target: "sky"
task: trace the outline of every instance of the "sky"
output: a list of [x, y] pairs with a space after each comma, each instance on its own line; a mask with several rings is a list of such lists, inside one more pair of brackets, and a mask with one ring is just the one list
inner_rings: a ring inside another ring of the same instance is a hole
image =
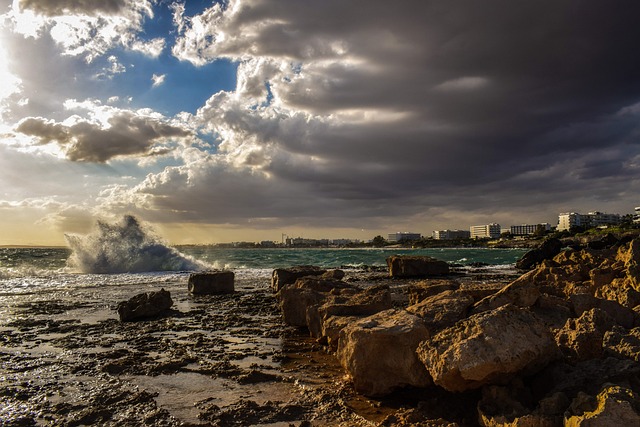
[[557, 225], [558, 213], [599, 211], [628, 214], [640, 203], [640, 3], [636, 0], [604, 1], [506, 0], [301, 1], [297, 0], [0, 0], [0, 244], [64, 245], [64, 233], [87, 233], [97, 219], [116, 221], [127, 213], [136, 216], [172, 244], [274, 240], [288, 237], [369, 239], [401, 230], [430, 236], [433, 230], [458, 229], [495, 222], [503, 226], [546, 222]]

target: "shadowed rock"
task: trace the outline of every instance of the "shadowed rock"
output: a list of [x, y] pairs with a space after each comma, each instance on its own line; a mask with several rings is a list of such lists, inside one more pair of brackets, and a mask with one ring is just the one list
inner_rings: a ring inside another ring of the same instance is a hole
[[391, 256], [386, 259], [390, 276], [395, 278], [406, 277], [422, 277], [446, 275], [450, 272], [449, 266], [447, 263], [428, 256]]
[[217, 271], [215, 272], [203, 272], [191, 274], [188, 280], [188, 289], [191, 294], [228, 294], [234, 292], [234, 273], [230, 271]]
[[127, 301], [119, 302], [117, 309], [121, 321], [131, 321], [160, 316], [166, 312], [173, 304], [170, 293], [164, 289], [159, 290], [161, 291], [143, 293], [136, 295]]

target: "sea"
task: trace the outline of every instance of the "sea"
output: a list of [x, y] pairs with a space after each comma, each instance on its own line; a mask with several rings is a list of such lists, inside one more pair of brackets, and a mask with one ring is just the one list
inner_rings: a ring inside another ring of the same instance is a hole
[[0, 297], [23, 294], [36, 294], [90, 287], [104, 289], [121, 286], [154, 285], [184, 282], [192, 272], [215, 269], [233, 270], [237, 278], [246, 283], [262, 283], [269, 279], [274, 269], [302, 265], [311, 265], [349, 270], [371, 269], [386, 266], [386, 259], [392, 255], [424, 255], [448, 262], [462, 272], [482, 266], [487, 270], [513, 270], [514, 264], [526, 251], [522, 249], [457, 248], [424, 249], [374, 248], [230, 248], [213, 245], [199, 245], [172, 247], [158, 237], [132, 216], [127, 216], [118, 224], [98, 223], [94, 231], [86, 235], [66, 235], [68, 247], [0, 247]]

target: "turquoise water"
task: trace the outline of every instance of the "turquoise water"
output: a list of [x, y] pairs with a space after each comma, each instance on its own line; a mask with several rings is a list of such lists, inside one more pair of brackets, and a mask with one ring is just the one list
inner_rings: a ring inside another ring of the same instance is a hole
[[[512, 266], [522, 255], [526, 251], [519, 249], [451, 248], [433, 249], [308, 249], [267, 248], [263, 249], [232, 249], [209, 246], [184, 246], [178, 248], [181, 253], [211, 267], [218, 268], [245, 269], [270, 269], [302, 265], [314, 265], [331, 268], [355, 268], [365, 266], [386, 266], [386, 258], [392, 255], [427, 255], [454, 264], [470, 265], [474, 263], [480, 263], [504, 267]], [[27, 273], [35, 270], [52, 273], [65, 269], [72, 251], [66, 248], [0, 248], [0, 278], [3, 272], [12, 271], [17, 274], [21, 271]], [[132, 257], [139, 256], [134, 253]]]

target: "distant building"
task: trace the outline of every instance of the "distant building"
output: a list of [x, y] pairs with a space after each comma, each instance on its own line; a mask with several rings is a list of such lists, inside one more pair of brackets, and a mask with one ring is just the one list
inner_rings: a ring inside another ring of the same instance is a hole
[[563, 213], [559, 214], [557, 231], [568, 231], [575, 227], [588, 228], [619, 224], [621, 221], [621, 216], [618, 214], [609, 214], [595, 211], [583, 214], [573, 212], [569, 213]]
[[501, 233], [501, 229], [500, 225], [495, 223], [490, 223], [492, 224], [472, 226], [470, 228], [470, 237], [473, 239], [479, 239], [490, 238], [492, 239], [499, 238]]
[[436, 240], [449, 240], [470, 239], [471, 235], [470, 231], [466, 230], [450, 230], [439, 230], [433, 231], [433, 238]]
[[388, 234], [388, 242], [400, 242], [413, 241], [420, 240], [422, 237], [420, 233], [404, 232], [397, 232]]
[[512, 235], [516, 236], [520, 236], [533, 235], [540, 232], [545, 232], [550, 231], [551, 227], [549, 223], [543, 223], [539, 224], [531, 224], [515, 225], [510, 227], [510, 231]]
[[636, 207], [633, 221], [635, 223], [640, 223], [640, 207]]

